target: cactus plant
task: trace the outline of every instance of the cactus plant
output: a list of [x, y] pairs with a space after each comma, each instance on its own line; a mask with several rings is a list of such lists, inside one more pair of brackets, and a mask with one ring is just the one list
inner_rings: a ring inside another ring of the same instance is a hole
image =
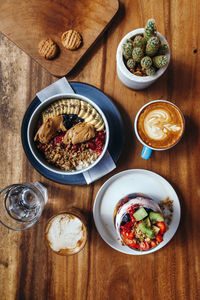
[[143, 57], [140, 63], [142, 68], [146, 69], [150, 68], [152, 64], [152, 59], [148, 56], [144, 56], [146, 57]]
[[158, 50], [158, 54], [163, 55], [169, 50], [168, 45], [166, 43], [162, 42], [161, 43]]
[[138, 34], [126, 40], [126, 41], [122, 46], [122, 53], [124, 58], [124, 62], [129, 71], [137, 76], [152, 76], [157, 72], [159, 68], [166, 66], [168, 62], [168, 58], [165, 54], [169, 51], [169, 47], [167, 43], [161, 42], [159, 37], [156, 32], [155, 19], [149, 19], [145, 27], [144, 33]]
[[155, 74], [156, 72], [155, 68], [151, 66], [150, 68], [146, 69], [146, 74], [147, 76], [151, 76]]
[[135, 61], [131, 58], [127, 60], [126, 64], [129, 69], [131, 69], [135, 67]]
[[153, 63], [156, 68], [161, 68], [165, 66], [168, 62], [168, 59], [166, 55], [158, 55], [160, 56], [155, 56], [153, 59]]
[[133, 46], [135, 47], [139, 47], [143, 49], [145, 46], [145, 42], [144, 37], [143, 37], [140, 35], [136, 35], [133, 42]]
[[145, 25], [144, 38], [146, 42], [148, 41], [150, 37], [154, 36], [156, 34], [156, 30], [155, 21], [154, 19], [149, 19], [147, 22], [146, 27]]
[[154, 56], [157, 52], [159, 48], [160, 44], [160, 41], [158, 37], [156, 36], [152, 37], [148, 40], [146, 47], [146, 54], [149, 56]]
[[128, 40], [123, 44], [122, 49], [123, 56], [127, 59], [131, 58], [132, 57], [133, 45], [132, 41], [130, 39]]
[[[126, 48], [129, 45], [129, 46], [132, 46], [130, 44], [133, 44], [133, 41], [131, 39], [127, 39], [125, 43], [122, 45], [123, 48]], [[129, 44], [129, 43], [131, 43]]]
[[144, 53], [143, 49], [139, 47], [135, 47], [134, 49], [133, 47], [132, 56], [133, 60], [136, 62], [140, 62], [140, 61], [144, 55]]

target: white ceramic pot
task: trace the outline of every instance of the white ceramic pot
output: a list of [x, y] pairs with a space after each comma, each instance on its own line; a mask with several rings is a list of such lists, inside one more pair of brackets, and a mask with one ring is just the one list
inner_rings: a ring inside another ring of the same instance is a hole
[[[116, 56], [117, 72], [117, 74], [120, 80], [123, 84], [129, 88], [136, 90], [139, 90], [144, 89], [148, 87], [156, 81], [166, 70], [169, 64], [170, 60], [170, 49], [166, 54], [168, 58], [168, 62], [166, 66], [158, 70], [155, 75], [149, 76], [137, 76], [131, 73], [124, 64], [122, 52], [122, 46], [126, 41], [128, 39], [136, 35], [145, 33], [144, 32], [144, 28], [139, 28], [137, 29], [132, 31], [125, 35], [118, 45]], [[161, 41], [161, 42], [165, 42], [169, 47], [167, 40], [158, 32], [157, 31], [157, 35]]]

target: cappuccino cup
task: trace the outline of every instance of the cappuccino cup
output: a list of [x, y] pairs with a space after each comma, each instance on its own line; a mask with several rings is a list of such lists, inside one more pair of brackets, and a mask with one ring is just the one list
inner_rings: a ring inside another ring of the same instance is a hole
[[63, 212], [61, 212], [51, 218], [47, 223], [45, 229], [45, 239], [50, 249], [57, 254], [62, 255], [72, 255], [77, 253], [81, 251], [85, 245], [87, 240], [87, 229], [85, 219], [79, 210], [73, 208]]
[[180, 140], [183, 135], [185, 127], [185, 122], [184, 117], [180, 109], [174, 104], [166, 100], [154, 100], [142, 106], [135, 117], [134, 128], [136, 136], [143, 145], [144, 146], [142, 152], [141, 157], [144, 159], [149, 159], [153, 150], [161, 151], [169, 149], [175, 146]]

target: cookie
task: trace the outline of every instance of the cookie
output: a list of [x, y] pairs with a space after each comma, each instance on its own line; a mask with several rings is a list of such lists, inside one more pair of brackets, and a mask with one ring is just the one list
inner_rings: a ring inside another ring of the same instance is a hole
[[81, 35], [76, 31], [74, 30], [69, 30], [65, 32], [64, 32], [61, 37], [61, 41], [63, 45], [66, 49], [73, 50], [77, 49], [81, 45], [82, 39]]
[[48, 60], [51, 59], [55, 58], [58, 52], [58, 47], [57, 45], [52, 39], [48, 38], [47, 39], [41, 40], [38, 46], [38, 51], [41, 56]]

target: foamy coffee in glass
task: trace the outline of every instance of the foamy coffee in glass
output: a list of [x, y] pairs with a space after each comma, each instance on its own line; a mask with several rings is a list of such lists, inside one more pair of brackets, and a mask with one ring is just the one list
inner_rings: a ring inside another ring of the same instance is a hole
[[56, 254], [63, 255], [72, 255], [77, 253], [81, 251], [85, 245], [87, 240], [87, 231], [85, 218], [79, 210], [75, 208], [71, 208], [64, 212], [61, 212], [51, 218], [48, 222], [45, 229], [45, 239], [47, 243], [51, 250], [53, 250]]
[[146, 104], [146, 105], [141, 108], [136, 117], [135, 122], [135, 129], [136, 135], [141, 142], [145, 146], [143, 152], [144, 158], [148, 159], [150, 155], [152, 150], [165, 150], [170, 148], [177, 144], [181, 138], [183, 134], [184, 130], [184, 118], [182, 113], [178, 107], [172, 103], [168, 101], [164, 100], [156, 100]]

